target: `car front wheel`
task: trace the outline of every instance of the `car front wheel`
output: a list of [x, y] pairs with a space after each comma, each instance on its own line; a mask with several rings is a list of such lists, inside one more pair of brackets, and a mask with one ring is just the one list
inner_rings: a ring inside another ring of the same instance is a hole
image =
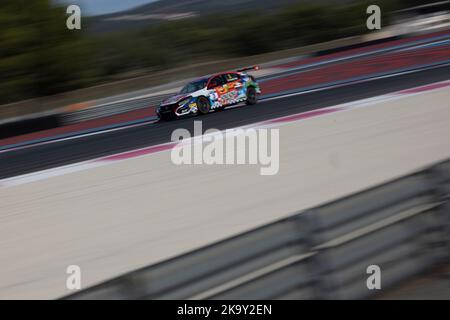
[[210, 103], [208, 99], [204, 97], [200, 97], [199, 99], [198, 97], [197, 104], [198, 112], [201, 116], [202, 115], [209, 113], [210, 109]]

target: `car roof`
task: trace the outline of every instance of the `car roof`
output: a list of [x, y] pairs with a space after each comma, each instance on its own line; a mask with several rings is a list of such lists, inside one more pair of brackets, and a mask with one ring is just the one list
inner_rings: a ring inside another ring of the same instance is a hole
[[228, 74], [230, 73], [235, 74], [239, 74], [239, 72], [235, 71], [228, 71], [226, 72], [222, 72], [213, 74], [208, 76], [195, 79], [191, 81], [190, 82], [190, 83], [202, 81], [208, 81], [212, 78], [216, 76], [218, 76]]

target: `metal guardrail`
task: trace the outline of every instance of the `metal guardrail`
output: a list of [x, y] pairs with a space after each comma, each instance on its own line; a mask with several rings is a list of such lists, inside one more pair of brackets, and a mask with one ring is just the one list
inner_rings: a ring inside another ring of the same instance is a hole
[[366, 267], [374, 264], [380, 266], [382, 278], [382, 288], [386, 289], [441, 262], [450, 261], [450, 160], [413, 174], [307, 211], [301, 212], [282, 220], [161, 263], [135, 271], [69, 296], [65, 299], [363, 299], [372, 297], [378, 290], [369, 290], [366, 285], [367, 276]]

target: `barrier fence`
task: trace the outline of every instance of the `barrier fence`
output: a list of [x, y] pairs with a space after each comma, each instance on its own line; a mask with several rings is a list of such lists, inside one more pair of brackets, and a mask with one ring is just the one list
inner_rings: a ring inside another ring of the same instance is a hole
[[382, 290], [389, 288], [440, 263], [450, 261], [450, 161], [446, 161], [410, 175], [321, 206], [295, 214], [287, 218], [163, 262], [132, 272], [69, 296], [64, 299], [366, 299], [378, 294], [380, 290], [369, 290], [367, 286], [367, 266], [374, 265], [380, 266]]

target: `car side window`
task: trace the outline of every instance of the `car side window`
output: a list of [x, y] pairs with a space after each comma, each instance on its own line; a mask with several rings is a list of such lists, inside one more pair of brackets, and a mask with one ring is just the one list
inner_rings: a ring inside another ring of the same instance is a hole
[[234, 73], [229, 73], [225, 75], [225, 77], [228, 83], [236, 81], [240, 79], [240, 76], [238, 74]]
[[225, 80], [222, 75], [218, 75], [220, 76], [214, 76], [216, 77], [212, 78], [209, 84], [209, 88], [214, 88], [225, 84]]

